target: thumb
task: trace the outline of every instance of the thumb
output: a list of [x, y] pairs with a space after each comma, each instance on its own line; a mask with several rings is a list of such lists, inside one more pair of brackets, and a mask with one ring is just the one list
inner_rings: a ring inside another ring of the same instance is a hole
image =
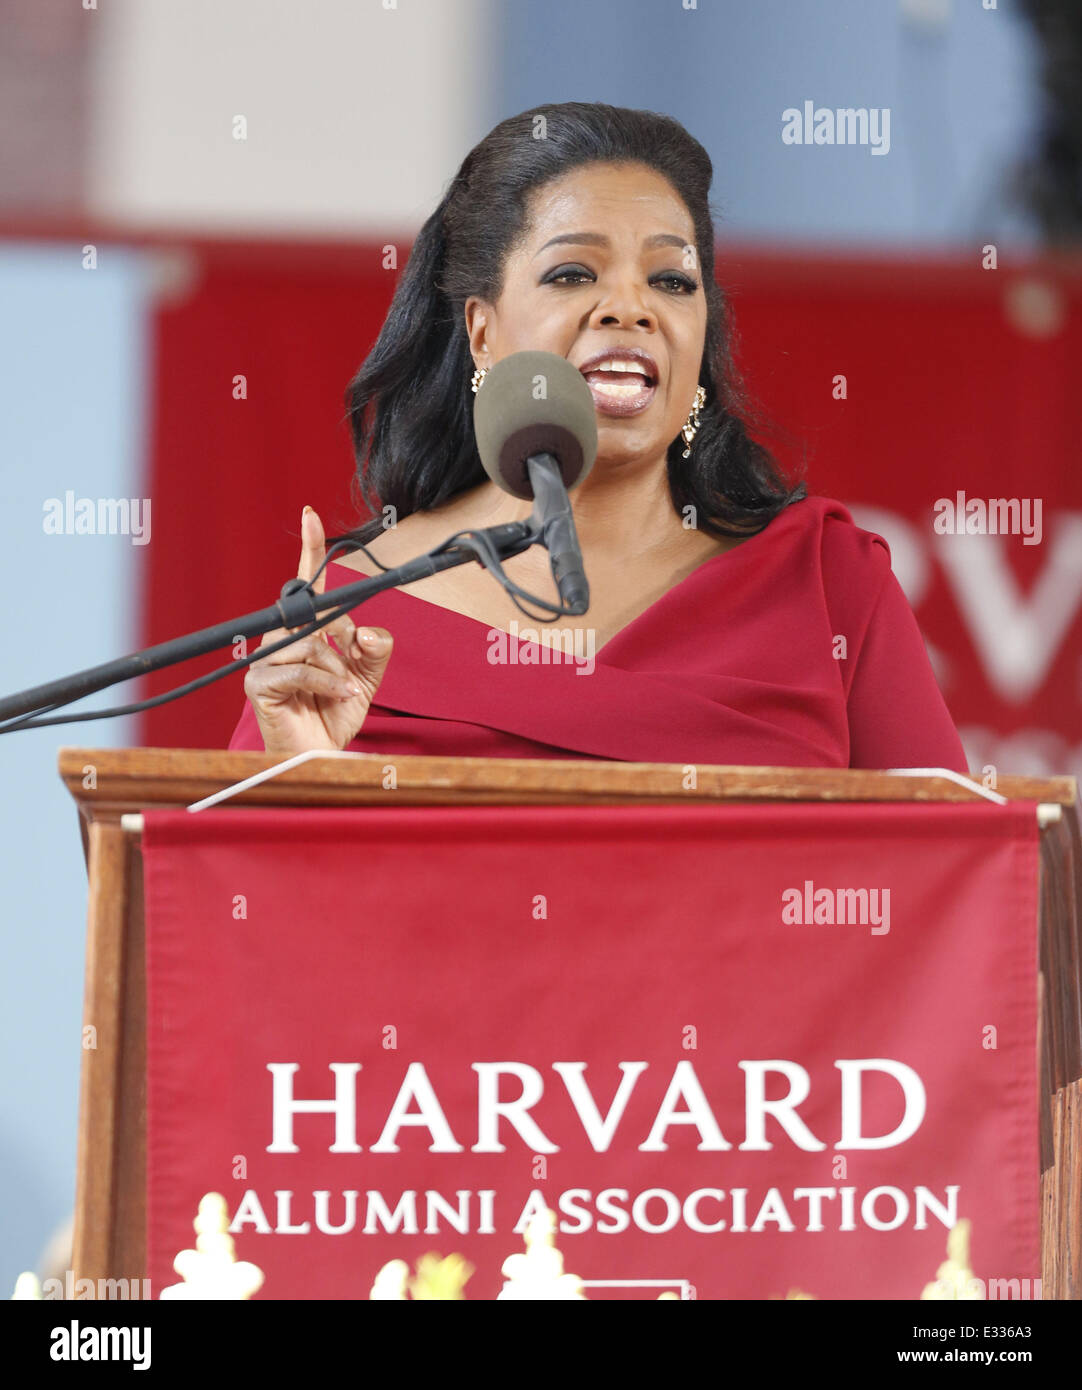
[[393, 640], [390, 632], [383, 628], [373, 627], [359, 627], [355, 630], [351, 654], [353, 668], [363, 681], [368, 682], [373, 693], [381, 681], [391, 656], [393, 647]]

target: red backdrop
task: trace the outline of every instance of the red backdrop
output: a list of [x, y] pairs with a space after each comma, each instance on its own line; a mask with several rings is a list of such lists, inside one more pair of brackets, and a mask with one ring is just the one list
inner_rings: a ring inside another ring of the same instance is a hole
[[[852, 505], [859, 521], [885, 534], [933, 655], [944, 694], [967, 743], [972, 767], [994, 762], [1001, 771], [1082, 771], [1082, 486], [1078, 483], [1076, 370], [1082, 355], [1082, 277], [1076, 264], [1044, 262], [985, 271], [976, 252], [969, 263], [771, 255], [721, 247], [719, 274], [733, 296], [748, 384], [776, 429], [767, 436], [789, 466], [806, 454], [809, 488]], [[348, 489], [353, 463], [343, 405], [344, 387], [372, 344], [392, 294], [395, 272], [382, 269], [383, 245], [344, 246], [193, 244], [198, 270], [191, 292], [155, 312], [150, 472], [155, 544], [147, 548], [143, 641], [154, 642], [269, 603], [297, 566], [300, 509], [311, 502], [331, 528], [354, 522]], [[198, 694], [145, 715], [141, 741], [152, 745], [225, 747], [244, 697], [236, 676]], [[932, 530], [934, 502], [962, 490], [969, 497], [1041, 498], [1044, 540], [938, 536]], [[221, 661], [196, 663], [148, 683], [155, 693]], [[944, 559], [947, 546], [963, 547], [971, 592]], [[1014, 663], [1035, 676], [1013, 687], [1002, 671]], [[987, 572], [969, 564], [981, 543], [992, 547]], [[236, 377], [245, 377], [247, 399], [233, 397]]]

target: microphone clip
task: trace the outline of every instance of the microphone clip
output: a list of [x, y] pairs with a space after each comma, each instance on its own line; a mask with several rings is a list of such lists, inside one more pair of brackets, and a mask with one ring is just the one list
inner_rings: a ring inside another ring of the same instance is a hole
[[540, 533], [540, 541], [549, 552], [553, 576], [565, 611], [573, 617], [586, 613], [589, 605], [589, 588], [585, 575], [569, 496], [558, 461], [554, 455], [548, 452], [529, 456], [525, 462], [534, 496], [534, 507], [532, 517]]

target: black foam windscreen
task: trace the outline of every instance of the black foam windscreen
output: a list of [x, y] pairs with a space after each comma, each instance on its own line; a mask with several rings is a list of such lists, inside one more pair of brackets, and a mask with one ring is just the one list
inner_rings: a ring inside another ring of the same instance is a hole
[[489, 477], [499, 487], [526, 501], [534, 498], [525, 461], [532, 455], [550, 453], [558, 460], [565, 487], [570, 489], [587, 476], [597, 454], [597, 430], [595, 406], [588, 384], [577, 368], [559, 354], [532, 350], [513, 353], [489, 369], [477, 393], [474, 405], [474, 428], [480, 459]]

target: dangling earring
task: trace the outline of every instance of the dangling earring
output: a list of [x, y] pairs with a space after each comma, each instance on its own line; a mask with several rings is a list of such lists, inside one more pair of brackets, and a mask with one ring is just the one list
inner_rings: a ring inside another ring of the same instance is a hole
[[478, 392], [479, 388], [488, 372], [488, 368], [481, 368], [475, 370], [471, 379], [471, 387], [474, 394]]
[[706, 395], [704, 387], [700, 385], [697, 389], [692, 408], [681, 432], [686, 444], [681, 456], [685, 459], [690, 458], [691, 444], [700, 426], [699, 412], [705, 403]]

